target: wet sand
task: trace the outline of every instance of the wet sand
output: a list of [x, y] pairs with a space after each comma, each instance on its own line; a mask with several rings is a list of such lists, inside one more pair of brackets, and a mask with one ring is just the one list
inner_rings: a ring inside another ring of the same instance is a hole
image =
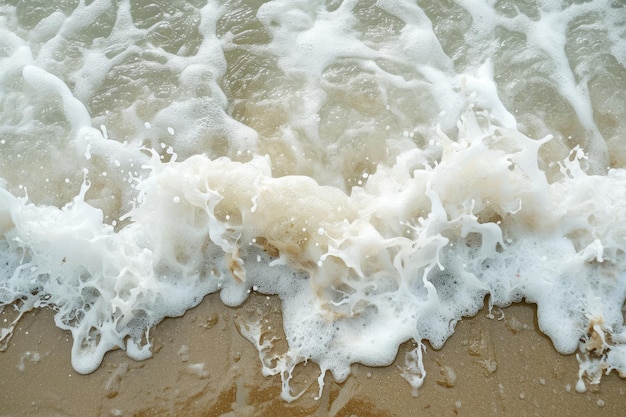
[[[311, 363], [297, 367], [292, 385], [296, 390], [307, 389], [302, 397], [291, 404], [280, 399], [281, 383], [279, 376], [263, 377], [257, 352], [237, 329], [250, 320], [261, 320], [269, 329], [267, 337], [280, 335], [280, 305], [277, 298], [254, 294], [242, 307], [234, 309], [223, 306], [218, 295], [208, 296], [198, 307], [187, 312], [183, 317], [164, 320], [154, 331], [154, 358], [141, 362], [132, 361], [123, 351], [109, 352], [99, 370], [87, 376], [74, 373], [70, 363], [71, 334], [55, 327], [51, 310], [38, 310], [23, 316], [6, 352], [0, 353], [0, 416], [266, 416], [402, 416], [407, 415], [446, 416], [464, 415], [545, 416], [620, 415], [626, 406], [626, 381], [613, 374], [603, 377], [601, 385], [588, 386], [588, 391], [582, 394], [575, 392], [578, 364], [575, 357], [557, 354], [547, 337], [538, 332], [534, 305], [515, 305], [494, 313], [495, 319], [488, 319], [486, 311], [458, 323], [455, 333], [441, 350], [427, 349], [424, 360], [427, 377], [416, 397], [397, 366], [404, 364], [404, 354], [413, 348], [410, 342], [401, 347], [395, 364], [380, 369], [353, 364], [353, 376], [339, 385], [327, 374], [322, 397], [316, 401], [318, 367]], [[6, 308], [0, 319], [8, 318], [11, 314]]]

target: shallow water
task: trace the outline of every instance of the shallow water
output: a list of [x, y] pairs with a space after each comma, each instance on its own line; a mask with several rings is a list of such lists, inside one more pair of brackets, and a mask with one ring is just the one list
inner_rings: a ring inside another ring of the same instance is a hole
[[[351, 364], [384, 365], [392, 362], [401, 343], [413, 339], [418, 345], [409, 355], [402, 375], [417, 389], [424, 379], [422, 340], [441, 347], [461, 317], [475, 314], [489, 295], [489, 306], [503, 306], [523, 300], [538, 304], [538, 325], [561, 353], [579, 352], [580, 372], [578, 391], [599, 380], [603, 369], [626, 373], [626, 336], [622, 309], [626, 297], [625, 252], [626, 10], [620, 1], [483, 1], [392, 1], [148, 2], [8, 2], [0, 7], [0, 263], [0, 305], [21, 311], [52, 305], [57, 326], [73, 332], [72, 365], [81, 374], [96, 370], [106, 352], [119, 346], [138, 361], [152, 355], [151, 329], [166, 316], [179, 316], [216, 290], [227, 305], [240, 305], [251, 291], [280, 295], [287, 346], [277, 354], [261, 320], [245, 322], [243, 333], [259, 350], [263, 373], [283, 376], [283, 398], [293, 400], [299, 392], [290, 389], [291, 370], [308, 359], [320, 365], [320, 395], [327, 370], [340, 382], [348, 376]], [[15, 325], [7, 322], [1, 336], [6, 346]]]

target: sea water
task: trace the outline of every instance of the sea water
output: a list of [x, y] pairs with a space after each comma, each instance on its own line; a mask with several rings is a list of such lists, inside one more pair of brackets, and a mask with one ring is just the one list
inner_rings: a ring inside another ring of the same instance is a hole
[[225, 305], [240, 306], [252, 290], [281, 297], [288, 351], [276, 355], [261, 323], [249, 322], [241, 330], [259, 350], [263, 374], [282, 374], [284, 399], [297, 398], [288, 385], [296, 364], [310, 360], [320, 365], [320, 392], [326, 371], [341, 381], [349, 375], [351, 364], [386, 365], [394, 360], [399, 344], [412, 339], [418, 347], [407, 356], [403, 374], [416, 389], [426, 376], [422, 364], [424, 341], [440, 348], [463, 316], [475, 315], [488, 298], [488, 308], [524, 301], [537, 304], [539, 326], [560, 353], [576, 353], [580, 366], [579, 392], [611, 370], [626, 374], [626, 331], [623, 314], [626, 289], [626, 8], [622, 0], [414, 0], [275, 0], [271, 1], [163, 0], [54, 0], [22, 2], [7, 0], [0, 7], [0, 307], [16, 310], [16, 321], [3, 323], [0, 336], [5, 348], [22, 313], [41, 306], [54, 308], [56, 325], [73, 333], [72, 365], [80, 374], [95, 371], [107, 351], [120, 347], [137, 361], [151, 356], [151, 329], [167, 316], [179, 316], [218, 290]]

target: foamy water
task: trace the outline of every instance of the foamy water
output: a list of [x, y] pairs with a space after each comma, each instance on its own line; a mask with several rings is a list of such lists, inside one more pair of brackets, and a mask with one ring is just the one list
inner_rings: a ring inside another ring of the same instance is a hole
[[[626, 374], [626, 331], [623, 314], [626, 286], [626, 7], [619, 1], [469, 1], [271, 1], [266, 3], [195, 1], [114, 2], [96, 1], [0, 5], [0, 306], [20, 312], [47, 306], [56, 309], [55, 324], [73, 333], [72, 366], [83, 374], [97, 369], [107, 351], [120, 347], [137, 361], [151, 356], [151, 329], [166, 316], [179, 316], [216, 290], [227, 305], [240, 306], [252, 290], [281, 297], [288, 350], [277, 356], [261, 322], [246, 323], [240, 330], [259, 349], [261, 373], [282, 375], [284, 399], [298, 398], [288, 385], [296, 364], [310, 360], [320, 365], [320, 393], [327, 370], [339, 381], [348, 377], [351, 363], [391, 364], [401, 343], [413, 339], [418, 347], [407, 356], [403, 376], [417, 389], [426, 376], [422, 365], [423, 341], [440, 348], [462, 317], [477, 314], [488, 295], [489, 308], [526, 300], [538, 305], [538, 324], [560, 353], [576, 353], [580, 366], [579, 392], [611, 370]], [[0, 340], [6, 346], [16, 325], [4, 322]]]

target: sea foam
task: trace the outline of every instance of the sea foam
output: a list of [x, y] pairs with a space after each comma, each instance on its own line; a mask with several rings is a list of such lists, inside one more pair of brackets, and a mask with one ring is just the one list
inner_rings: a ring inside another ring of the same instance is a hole
[[[0, 71], [0, 177], [0, 306], [18, 309], [18, 316], [35, 307], [53, 307], [56, 325], [73, 333], [72, 366], [80, 373], [94, 372], [109, 349], [122, 348], [137, 361], [151, 356], [151, 329], [166, 317], [180, 316], [216, 291], [227, 306], [241, 306], [252, 290], [281, 297], [287, 350], [276, 354], [260, 323], [246, 322], [239, 329], [258, 348], [264, 375], [282, 375], [284, 399], [297, 399], [289, 384], [297, 364], [313, 359], [320, 367], [320, 393], [327, 371], [342, 382], [356, 362], [378, 367], [393, 362], [400, 344], [411, 339], [418, 345], [408, 356], [403, 375], [416, 389], [422, 384], [424, 341], [441, 348], [462, 317], [477, 314], [488, 296], [488, 308], [524, 301], [537, 304], [539, 326], [560, 353], [576, 353], [580, 364], [579, 391], [611, 370], [626, 374], [624, 342], [626, 173], [619, 149], [624, 133], [621, 77], [624, 61], [621, 8], [602, 3], [492, 6], [454, 2], [455, 21], [437, 3], [405, 1], [317, 3], [275, 1], [263, 5], [173, 2], [169, 11], [122, 1], [116, 8], [106, 1], [77, 4], [76, 8], [41, 11], [2, 5]], [[604, 30], [611, 36], [599, 47], [606, 59], [598, 68], [589, 67], [572, 42], [576, 39], [595, 39]], [[18, 319], [2, 329], [1, 340], [6, 347]], [[600, 92], [612, 88], [618, 92], [601, 101]]]

